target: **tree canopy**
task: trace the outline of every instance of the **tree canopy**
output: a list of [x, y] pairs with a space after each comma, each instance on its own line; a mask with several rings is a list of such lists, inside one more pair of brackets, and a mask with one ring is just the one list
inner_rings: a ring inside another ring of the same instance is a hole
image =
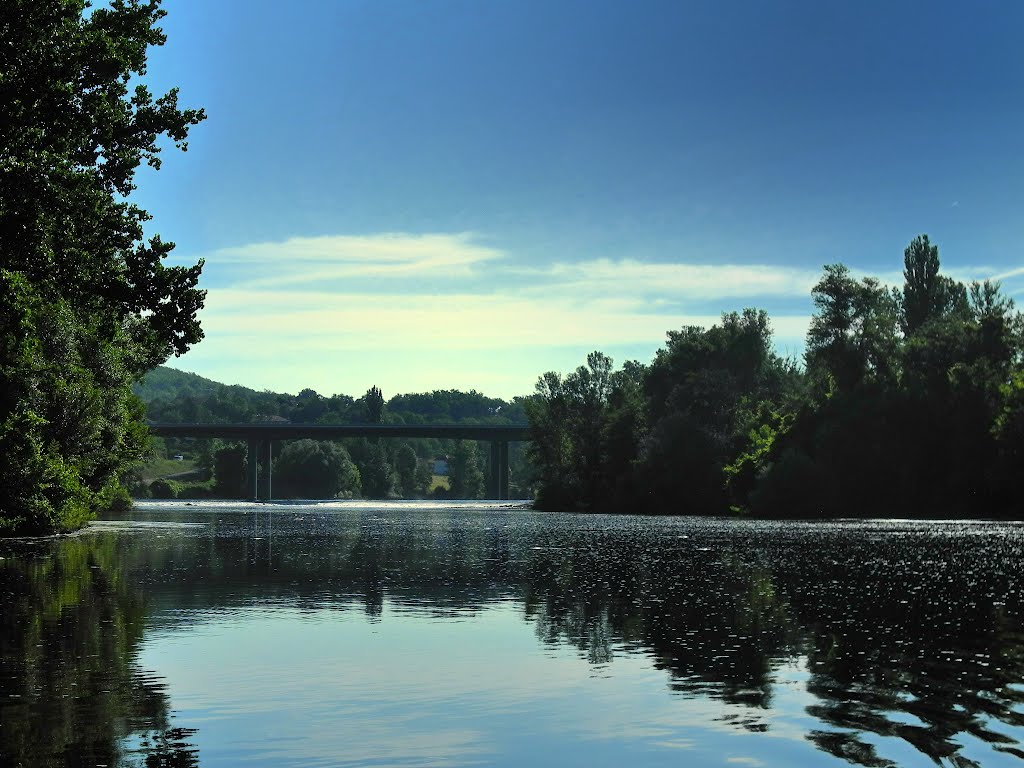
[[117, 0], [95, 10], [82, 0], [12, 0], [0, 6], [0, 176], [0, 392], [0, 452], [8, 458], [0, 469], [0, 528], [10, 531], [45, 532], [79, 525], [118, 492], [118, 475], [145, 452], [146, 432], [141, 423], [142, 406], [131, 392], [131, 382], [172, 355], [180, 355], [203, 337], [197, 316], [206, 294], [197, 287], [202, 265], [168, 267], [162, 262], [175, 246], [157, 236], [143, 240], [143, 225], [151, 216], [130, 201], [136, 171], [142, 163], [159, 170], [164, 139], [184, 151], [189, 129], [205, 118], [203, 110], [179, 109], [177, 89], [155, 97], [143, 83], [148, 50], [166, 41], [157, 23], [164, 15], [158, 0]]
[[538, 504], [544, 508], [699, 514], [752, 513], [767, 516], [1021, 516], [1017, 488], [1024, 447], [1024, 337], [1021, 317], [996, 282], [963, 284], [941, 273], [938, 248], [924, 235], [914, 239], [904, 251], [904, 285], [894, 289], [871, 277], [856, 279], [843, 264], [828, 265], [812, 292], [814, 307], [802, 365], [775, 356], [767, 313], [751, 309], [723, 315], [720, 324], [671, 331], [649, 367], [632, 362], [613, 372], [610, 360], [597, 351], [573, 374], [544, 373], [527, 407], [534, 438], [530, 450], [539, 472]]

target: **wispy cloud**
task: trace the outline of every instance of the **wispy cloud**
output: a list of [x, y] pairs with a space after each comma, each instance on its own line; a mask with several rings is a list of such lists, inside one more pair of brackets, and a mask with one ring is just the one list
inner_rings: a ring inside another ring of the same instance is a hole
[[[500, 348], [515, 346], [585, 345], [595, 346], [662, 341], [667, 330], [685, 325], [710, 325], [720, 320], [717, 314], [650, 313], [642, 303], [613, 298], [591, 302], [584, 307], [574, 303], [549, 301], [546, 297], [460, 294], [440, 296], [420, 296], [405, 294], [371, 295], [319, 292], [283, 292], [271, 294], [243, 289], [218, 291], [209, 295], [203, 321], [208, 338], [251, 337], [320, 349], [359, 349], [418, 346], [449, 350]], [[775, 317], [777, 333], [802, 336], [806, 328], [806, 318]]]
[[515, 255], [486, 244], [473, 233], [415, 235], [390, 233], [377, 235], [308, 237], [222, 249], [206, 256], [213, 273], [202, 319], [207, 339], [182, 363], [196, 362], [208, 375], [291, 392], [309, 385], [327, 392], [357, 392], [374, 382], [393, 392], [439, 387], [481, 387], [504, 396], [530, 391], [537, 375], [546, 370], [575, 368], [588, 350], [599, 349], [648, 361], [669, 331], [687, 325], [709, 326], [719, 321], [721, 311], [775, 301], [772, 319], [777, 345], [788, 354], [799, 354], [809, 321], [809, 293], [819, 273], [785, 266], [667, 262], [598, 258], [525, 265]]
[[394, 278], [441, 274], [451, 277], [467, 277], [481, 263], [501, 258], [502, 252], [476, 242], [472, 233], [414, 235], [398, 233], [359, 236], [343, 235], [292, 238], [282, 242], [268, 242], [221, 249], [207, 256], [208, 264], [218, 267], [240, 266], [270, 268], [273, 274], [238, 280], [239, 284], [252, 288], [276, 288], [283, 285], [319, 285], [326, 281], [356, 278]]
[[415, 282], [420, 279], [443, 281], [457, 291], [459, 282], [474, 292], [504, 292], [511, 288], [537, 295], [552, 293], [578, 300], [620, 296], [642, 301], [648, 307], [673, 304], [686, 300], [705, 302], [751, 297], [806, 297], [819, 275], [816, 271], [764, 264], [724, 264], [642, 261], [634, 259], [585, 258], [575, 261], [556, 261], [549, 264], [520, 265], [501, 249], [480, 243], [478, 235], [467, 233], [417, 235], [398, 233], [304, 237], [221, 249], [205, 256], [209, 267], [225, 277], [232, 288], [278, 292], [283, 289], [322, 291], [326, 284], [357, 280], [364, 284], [372, 281], [375, 290], [384, 292], [403, 281], [409, 284], [408, 293], [421, 293]]
[[540, 283], [540, 289], [553, 284], [564, 290], [601, 295], [620, 293], [634, 295], [657, 295], [673, 300], [688, 299], [707, 300], [752, 297], [806, 297], [819, 277], [819, 272], [780, 266], [760, 265], [645, 262], [629, 259], [618, 260], [598, 259], [557, 263], [548, 268], [532, 270], [525, 272]]

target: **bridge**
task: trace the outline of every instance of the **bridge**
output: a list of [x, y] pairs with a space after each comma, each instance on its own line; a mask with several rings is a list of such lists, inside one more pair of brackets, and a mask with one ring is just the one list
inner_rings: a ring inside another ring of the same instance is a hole
[[[508, 443], [530, 440], [528, 425], [512, 425], [436, 424], [432, 425], [362, 424], [349, 425], [270, 423], [240, 424], [175, 424], [158, 423], [147, 425], [152, 435], [165, 437], [218, 438], [247, 442], [249, 458], [260, 457], [260, 461], [250, 461], [251, 470], [248, 477], [250, 496], [253, 500], [272, 498], [272, 442], [276, 440], [310, 439], [331, 440], [346, 438], [433, 438], [483, 441], [490, 443], [487, 497], [500, 500], [509, 498]], [[260, 480], [259, 463], [264, 465], [266, 476]]]

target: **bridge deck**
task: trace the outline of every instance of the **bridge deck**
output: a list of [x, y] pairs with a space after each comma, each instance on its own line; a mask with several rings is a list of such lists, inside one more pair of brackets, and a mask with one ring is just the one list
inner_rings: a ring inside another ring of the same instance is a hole
[[350, 437], [413, 438], [438, 438], [512, 442], [529, 440], [529, 427], [525, 425], [487, 425], [453, 424], [412, 425], [348, 424], [344, 425], [330, 424], [220, 424], [198, 423], [184, 424], [150, 423], [149, 428], [153, 435], [169, 437], [211, 437], [245, 439], [270, 439], [279, 440], [307, 438], [328, 440]]

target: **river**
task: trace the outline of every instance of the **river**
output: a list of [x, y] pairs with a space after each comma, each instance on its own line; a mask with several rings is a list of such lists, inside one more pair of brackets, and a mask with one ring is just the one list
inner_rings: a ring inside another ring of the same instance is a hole
[[519, 505], [493, 503], [359, 502], [272, 504], [149, 502], [61, 539], [0, 541], [0, 765], [7, 766], [461, 766], [474, 765], [641, 766], [1024, 766], [1024, 632], [1022, 628], [1024, 524], [961, 521], [776, 522], [535, 513]]

